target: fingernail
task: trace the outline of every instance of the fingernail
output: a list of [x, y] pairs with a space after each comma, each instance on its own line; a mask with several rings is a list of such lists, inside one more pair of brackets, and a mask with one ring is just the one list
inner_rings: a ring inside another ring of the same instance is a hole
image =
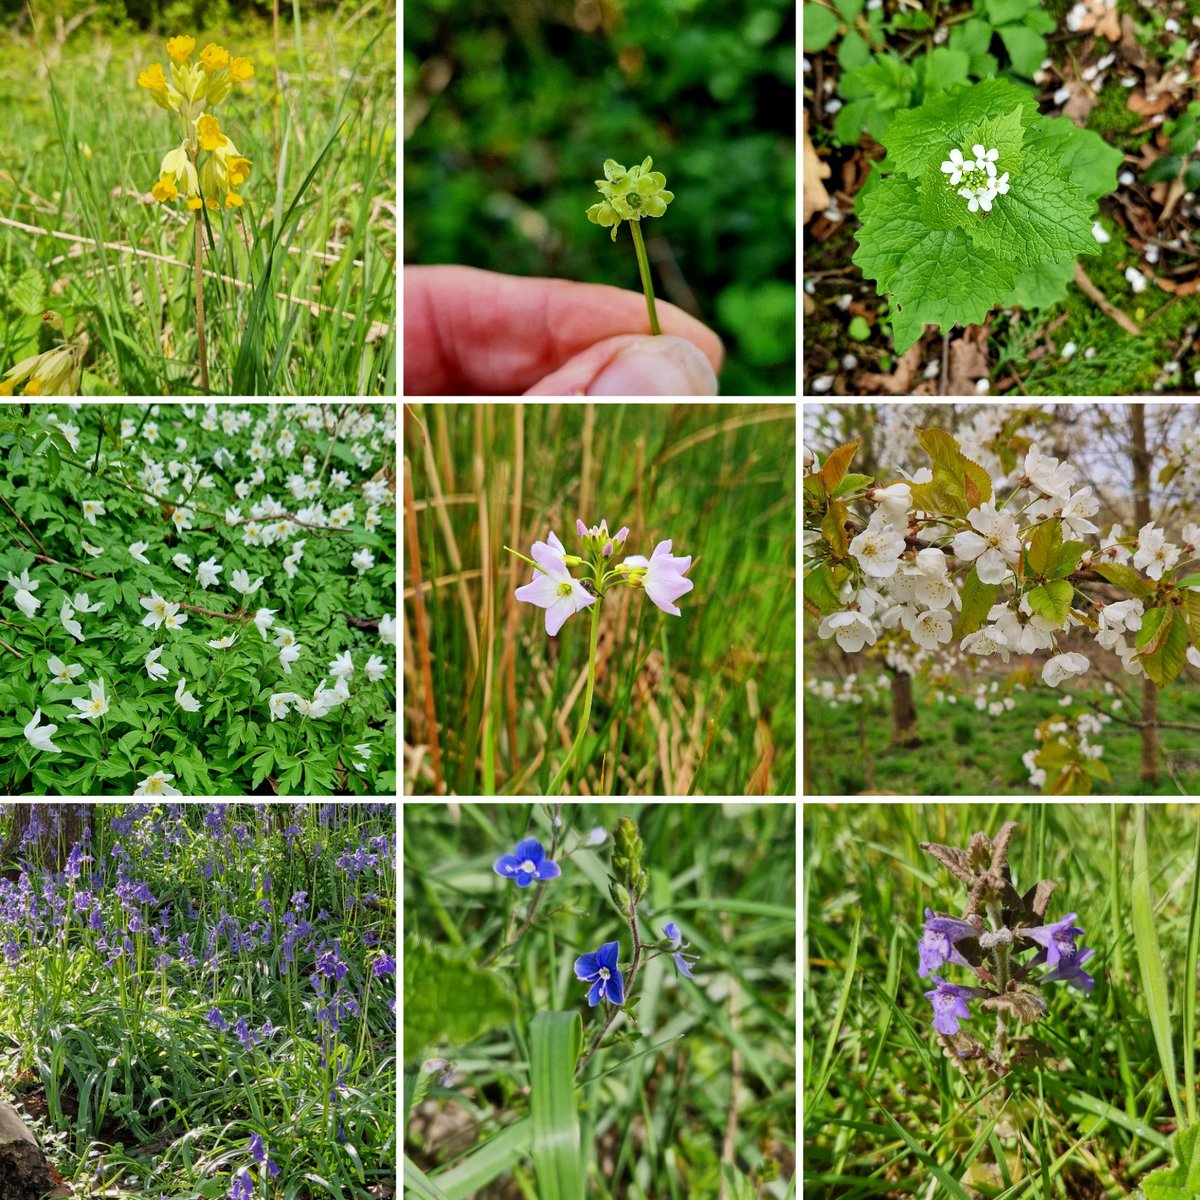
[[637, 395], [685, 396], [717, 395], [717, 379], [707, 357], [690, 341], [669, 334], [643, 338], [632, 344], [615, 356], [593, 380], [587, 390], [588, 395], [632, 396]]

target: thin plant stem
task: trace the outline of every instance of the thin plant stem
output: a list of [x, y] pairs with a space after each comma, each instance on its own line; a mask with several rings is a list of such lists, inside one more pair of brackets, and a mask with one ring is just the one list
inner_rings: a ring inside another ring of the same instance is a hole
[[640, 229], [640, 220], [631, 220], [629, 223], [635, 247], [643, 289], [647, 303], [651, 332], [654, 336], [661, 334], [656, 312], [655, 299], [650, 275], [648, 259]]
[[194, 269], [196, 315], [198, 342], [198, 353], [201, 390], [207, 393], [209, 389], [209, 382], [203, 290], [203, 240], [201, 220], [202, 209], [196, 209], [194, 213], [195, 221], [195, 246]]
[[596, 667], [599, 612], [601, 605], [598, 599], [591, 607], [590, 643], [589, 647], [588, 676], [584, 706], [577, 736], [567, 756], [549, 786], [547, 795], [555, 795], [563, 782], [569, 767], [579, 751], [588, 729], [594, 690]]

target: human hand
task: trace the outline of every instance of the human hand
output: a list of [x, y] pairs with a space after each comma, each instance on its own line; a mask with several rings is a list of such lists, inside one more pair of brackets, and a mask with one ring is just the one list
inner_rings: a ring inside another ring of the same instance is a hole
[[409, 395], [715, 395], [724, 351], [719, 338], [707, 326], [669, 303], [658, 302], [662, 335], [648, 336], [645, 300], [640, 293], [607, 286], [552, 279], [516, 277], [462, 266], [417, 266], [404, 269], [405, 303], [404, 394]]

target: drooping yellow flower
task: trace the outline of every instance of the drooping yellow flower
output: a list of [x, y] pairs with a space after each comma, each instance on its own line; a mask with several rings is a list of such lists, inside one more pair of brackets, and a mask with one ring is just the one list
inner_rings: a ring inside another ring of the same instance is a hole
[[167, 81], [161, 64], [155, 63], [140, 73], [137, 80], [139, 86], [155, 92], [166, 91]]
[[226, 167], [229, 183], [232, 188], [240, 186], [248, 177], [252, 160], [239, 156], [227, 158]]
[[205, 113], [197, 119], [197, 130], [201, 149], [210, 152], [215, 151], [229, 141], [221, 131], [218, 119], [210, 114]]
[[235, 192], [230, 191], [225, 198], [225, 204], [227, 208], [234, 207], [243, 207], [243, 198]]
[[191, 211], [199, 210], [202, 206], [202, 202], [199, 196], [189, 196], [187, 202], [187, 206]]
[[152, 194], [157, 201], [164, 202], [178, 198], [179, 193], [174, 176], [165, 173], [152, 187]]
[[167, 53], [176, 62], [182, 64], [191, 54], [195, 46], [195, 40], [192, 36], [183, 35], [170, 38], [167, 43]]
[[229, 65], [231, 78], [236, 82], [245, 82], [254, 77], [254, 68], [250, 61], [243, 57], [234, 57]]
[[228, 65], [230, 57], [227, 51], [222, 47], [214, 43], [209, 43], [201, 51], [199, 57], [204, 69], [210, 73]]

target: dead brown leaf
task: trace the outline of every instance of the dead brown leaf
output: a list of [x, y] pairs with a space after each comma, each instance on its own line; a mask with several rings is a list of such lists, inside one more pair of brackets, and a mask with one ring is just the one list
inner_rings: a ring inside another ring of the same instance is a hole
[[1087, 127], [1087, 119], [1091, 112], [1098, 102], [1099, 97], [1089, 85], [1081, 81], [1074, 81], [1072, 94], [1063, 107], [1063, 115], [1082, 128]]
[[829, 206], [830, 200], [829, 194], [821, 181], [831, 175], [831, 167], [819, 157], [808, 133], [806, 112], [804, 119], [803, 205], [804, 209], [804, 224], [807, 224], [815, 213], [823, 211]]
[[1085, 12], [1079, 21], [1078, 32], [1093, 32], [1098, 36], [1104, 37], [1114, 43], [1120, 41], [1121, 29], [1118, 14], [1114, 5], [1110, 7], [1105, 0], [1084, 0]]
[[1135, 88], [1131, 92], [1127, 102], [1127, 108], [1134, 113], [1145, 116], [1155, 115], [1166, 112], [1174, 105], [1176, 99], [1173, 95], [1158, 91], [1147, 92], [1140, 88]]
[[960, 337], [950, 343], [949, 352], [949, 363], [946, 394], [951, 396], [978, 395], [975, 384], [978, 379], [991, 377], [987, 351], [988, 330], [986, 325], [973, 325], [967, 327]]
[[920, 340], [903, 354], [890, 374], [863, 372], [859, 374], [857, 382], [864, 391], [872, 393], [882, 392], [892, 395], [908, 394], [912, 391], [914, 383], [921, 368], [922, 351]]

